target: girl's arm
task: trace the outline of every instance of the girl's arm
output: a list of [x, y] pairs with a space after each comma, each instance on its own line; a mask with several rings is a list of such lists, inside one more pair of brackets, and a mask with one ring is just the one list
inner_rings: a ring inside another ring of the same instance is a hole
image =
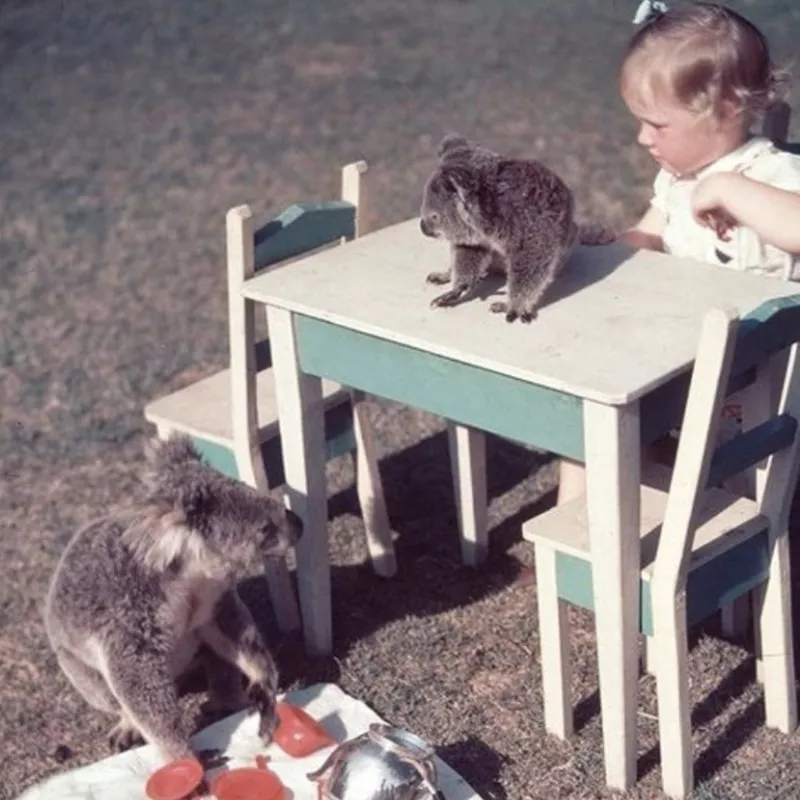
[[619, 240], [632, 247], [659, 251], [663, 250], [663, 242], [662, 237], [666, 224], [666, 218], [662, 211], [651, 205], [648, 210], [636, 225], [620, 235]]
[[777, 188], [737, 173], [714, 173], [697, 183], [692, 196], [693, 212], [698, 222], [714, 229], [725, 228], [732, 222], [752, 230], [766, 243], [789, 253], [800, 253], [800, 193]]

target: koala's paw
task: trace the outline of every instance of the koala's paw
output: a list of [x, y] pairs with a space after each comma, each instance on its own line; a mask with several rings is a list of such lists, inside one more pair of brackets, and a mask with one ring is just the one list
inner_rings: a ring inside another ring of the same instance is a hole
[[260, 684], [252, 684], [248, 690], [248, 695], [251, 702], [255, 709], [260, 714], [259, 732], [259, 736], [265, 744], [269, 744], [272, 740], [279, 721], [276, 709], [275, 698]]
[[615, 229], [604, 226], [598, 223], [579, 224], [578, 231], [578, 240], [581, 245], [603, 245], [613, 243], [617, 238], [617, 233]]
[[443, 272], [432, 272], [427, 275], [426, 280], [429, 283], [437, 285], [442, 285], [448, 283], [450, 280], [450, 274], [447, 270]]
[[146, 743], [136, 727], [131, 724], [127, 719], [123, 718], [116, 725], [111, 728], [108, 735], [108, 743], [111, 750], [117, 752], [122, 752], [131, 748]]
[[220, 748], [209, 748], [198, 751], [195, 756], [199, 760], [205, 771], [221, 767], [227, 764], [229, 759]]
[[463, 295], [465, 293], [461, 290], [454, 289], [432, 299], [430, 305], [433, 307], [447, 307], [456, 305]]
[[536, 310], [518, 312], [510, 308], [506, 302], [498, 301], [490, 305], [491, 312], [505, 314], [506, 322], [513, 322], [518, 319], [527, 324], [536, 318]]

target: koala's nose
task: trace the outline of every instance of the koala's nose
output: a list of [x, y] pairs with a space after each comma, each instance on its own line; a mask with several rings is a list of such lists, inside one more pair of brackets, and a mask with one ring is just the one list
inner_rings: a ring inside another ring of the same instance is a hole
[[429, 225], [424, 218], [420, 218], [420, 228], [423, 234], [427, 236], [433, 236], [433, 232]]
[[299, 540], [303, 532], [303, 521], [297, 514], [289, 509], [286, 509], [286, 520], [288, 529], [293, 542]]

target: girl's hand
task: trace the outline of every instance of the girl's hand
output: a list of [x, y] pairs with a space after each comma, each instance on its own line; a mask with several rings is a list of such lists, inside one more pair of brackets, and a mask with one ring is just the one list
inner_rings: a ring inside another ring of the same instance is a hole
[[729, 241], [733, 230], [737, 227], [738, 223], [725, 206], [726, 191], [730, 188], [731, 178], [735, 178], [735, 173], [715, 173], [701, 179], [694, 188], [691, 199], [693, 215], [698, 223], [712, 229], [721, 241]]

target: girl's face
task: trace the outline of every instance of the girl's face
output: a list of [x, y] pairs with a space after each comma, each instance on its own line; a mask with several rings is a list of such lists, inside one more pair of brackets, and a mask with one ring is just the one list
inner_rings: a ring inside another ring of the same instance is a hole
[[629, 91], [623, 94], [624, 101], [639, 124], [638, 143], [645, 147], [659, 165], [676, 176], [691, 175], [744, 144], [746, 133], [741, 121], [741, 116], [731, 109], [720, 118], [712, 114], [701, 114], [681, 104], [673, 98], [656, 97], [642, 92], [633, 93]]

